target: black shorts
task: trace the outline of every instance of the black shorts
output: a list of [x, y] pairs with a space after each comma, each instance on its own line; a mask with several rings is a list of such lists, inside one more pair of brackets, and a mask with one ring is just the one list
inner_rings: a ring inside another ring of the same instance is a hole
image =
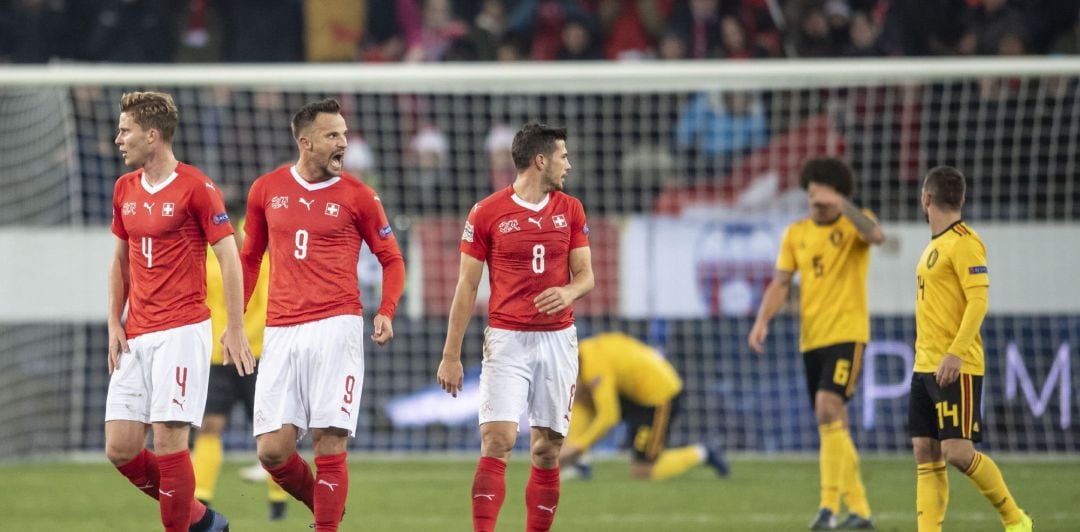
[[915, 372], [912, 377], [911, 388], [909, 399], [909, 429], [911, 437], [927, 437], [939, 440], [956, 439], [965, 439], [975, 442], [981, 442], [981, 397], [983, 377], [961, 373], [955, 382], [943, 389], [938, 386], [934, 373]]
[[207, 415], [228, 415], [236, 403], [242, 403], [249, 418], [253, 415], [256, 375], [255, 373], [242, 377], [237, 374], [236, 365], [211, 365], [205, 413]]
[[632, 450], [633, 461], [638, 462], [653, 463], [666, 446], [670, 431], [671, 423], [681, 409], [683, 394], [682, 391], [668, 402], [654, 406], [645, 406], [620, 398], [621, 417], [627, 424], [627, 438], [625, 445]]
[[817, 392], [823, 390], [833, 392], [841, 397], [845, 403], [851, 398], [856, 388], [860, 372], [865, 344], [852, 342], [835, 344], [811, 350], [803, 353], [806, 375], [807, 389], [809, 393], [811, 406], [815, 405]]

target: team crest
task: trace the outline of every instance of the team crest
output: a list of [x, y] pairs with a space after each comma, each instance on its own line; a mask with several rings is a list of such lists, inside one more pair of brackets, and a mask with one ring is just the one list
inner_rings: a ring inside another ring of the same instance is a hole
[[163, 203], [162, 212], [162, 216], [168, 217], [172, 217], [174, 214], [175, 204], [170, 202], [166, 202], [168, 203]]
[[830, 242], [835, 246], [839, 246], [841, 244], [843, 235], [839, 229], [834, 229], [831, 233], [829, 237]]
[[288, 207], [289, 200], [288, 196], [274, 196], [271, 201], [271, 209], [287, 209]]
[[927, 269], [931, 269], [936, 263], [938, 259], [939, 255], [938, 251], [935, 247], [931, 252], [927, 258], [926, 265]]
[[137, 202], [125, 202], [122, 207], [122, 215], [134, 215], [137, 211]]
[[323, 213], [329, 216], [338, 217], [340, 210], [340, 205], [335, 203], [328, 202]]
[[565, 216], [561, 214], [557, 214], [552, 217], [553, 223], [556, 228], [564, 228], [567, 226]]
[[499, 224], [499, 230], [501, 234], [508, 233], [512, 231], [520, 231], [521, 229], [516, 218], [512, 220], [505, 220]]

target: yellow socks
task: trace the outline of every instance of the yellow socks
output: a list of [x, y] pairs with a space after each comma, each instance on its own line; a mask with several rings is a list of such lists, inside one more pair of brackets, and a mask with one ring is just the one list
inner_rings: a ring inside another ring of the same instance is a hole
[[862, 517], [871, 518], [871, 513], [860, 471], [858, 454], [848, 430], [843, 430], [843, 442], [845, 458], [842, 465], [840, 480], [841, 493], [849, 511]]
[[835, 516], [839, 511], [839, 488], [843, 465], [847, 458], [846, 448], [844, 442], [847, 432], [840, 420], [835, 422], [819, 425], [820, 443], [820, 454], [819, 458], [821, 489], [820, 508], [828, 508]]
[[1009, 491], [998, 467], [994, 461], [982, 453], [976, 452], [965, 474], [968, 476], [982, 494], [995, 508], [999, 513], [1003, 522], [1006, 526], [1019, 523], [1022, 519], [1022, 513]]
[[195, 498], [204, 501], [212, 501], [223, 458], [223, 446], [220, 437], [216, 435], [199, 433], [196, 437], [191, 457], [195, 474]]
[[948, 503], [949, 491], [947, 466], [944, 461], [917, 464], [917, 483], [916, 500], [919, 532], [941, 531]]
[[651, 480], [663, 480], [675, 477], [704, 462], [706, 458], [706, 451], [702, 445], [692, 445], [680, 448], [665, 450], [661, 453], [652, 469]]

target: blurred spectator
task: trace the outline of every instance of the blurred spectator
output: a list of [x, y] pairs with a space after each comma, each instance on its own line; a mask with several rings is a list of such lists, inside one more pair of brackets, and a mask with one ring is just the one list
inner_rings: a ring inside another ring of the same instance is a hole
[[669, 32], [677, 33], [686, 45], [686, 57], [692, 59], [701, 59], [717, 57], [720, 40], [720, 13], [718, 0], [684, 0], [677, 5], [671, 19], [669, 26]]
[[849, 28], [850, 40], [843, 46], [842, 55], [849, 57], [871, 57], [889, 55], [879, 41], [879, 31], [867, 14], [862, 12], [856, 12], [851, 19]]
[[562, 34], [562, 44], [557, 56], [558, 60], [596, 60], [601, 59], [600, 50], [593, 33], [586, 26], [584, 22], [576, 19], [570, 19], [563, 25]]
[[837, 50], [834, 44], [830, 26], [824, 10], [819, 7], [810, 7], [797, 19], [793, 29], [795, 35], [793, 40], [795, 49], [798, 57], [810, 58], [819, 57], [830, 57], [836, 55]]
[[497, 123], [492, 126], [485, 140], [485, 146], [489, 161], [492, 190], [500, 190], [513, 184], [517, 174], [517, 170], [512, 159], [511, 147], [515, 131], [507, 125], [502, 123]]
[[542, 61], [556, 59], [562, 46], [563, 27], [569, 19], [581, 22], [588, 27], [595, 27], [595, 21], [591, 13], [578, 0], [520, 0], [511, 13], [509, 27], [511, 32], [521, 36], [525, 41], [530, 43], [530, 52], [533, 59]]
[[[72, 28], [77, 27], [82, 28], [81, 36], [72, 41], [71, 57], [82, 60], [133, 63], [151, 63], [174, 62], [179, 48], [181, 24], [186, 20], [186, 0], [135, 1], [125, 0], [104, 0], [99, 2], [71, 2], [67, 4]], [[66, 40], [67, 36], [48, 35], [49, 38]]]
[[658, 47], [658, 54], [660, 59], [665, 60], [680, 60], [687, 59], [687, 45], [685, 40], [681, 34], [675, 31], [669, 31], [661, 37]]
[[981, 0], [980, 4], [969, 11], [967, 18], [968, 28], [975, 34], [975, 52], [980, 55], [996, 55], [999, 51], [999, 44], [1006, 35], [1011, 35], [1022, 40], [1022, 44], [1026, 41], [1027, 35], [1023, 14], [1019, 9], [1011, 5], [1005, 0]]
[[366, 26], [367, 0], [305, 0], [304, 7], [306, 58], [307, 62], [335, 62], [352, 61], [356, 59], [359, 47], [364, 35], [364, 30]]
[[699, 94], [692, 99], [680, 115], [675, 130], [676, 148], [710, 159], [723, 156], [726, 164], [731, 162], [731, 156], [747, 153], [767, 143], [769, 134], [765, 107], [757, 95], [739, 92], [710, 92]]
[[442, 61], [450, 47], [451, 43], [467, 34], [467, 26], [455, 17], [449, 0], [422, 0], [421, 23], [418, 40], [410, 42], [404, 56], [405, 62], [427, 62]]
[[350, 133], [347, 137], [348, 142], [343, 160], [344, 169], [374, 188], [378, 188], [378, 181], [375, 172], [375, 156], [373, 151], [362, 135], [358, 133]]
[[407, 181], [412, 193], [408, 196], [418, 209], [422, 212], [426, 211], [430, 212], [438, 210], [443, 199], [451, 197], [446, 194], [449, 183], [446, 173], [449, 153], [449, 141], [444, 133], [433, 124], [424, 123], [409, 142], [406, 155], [407, 169]]
[[67, 14], [64, 2], [55, 0], [14, 0], [10, 2], [0, 3], [0, 62], [29, 63], [46, 62], [62, 53], [59, 48], [66, 39], [57, 39], [57, 35], [66, 35], [66, 21], [70, 19]]
[[722, 57], [729, 59], [751, 59], [768, 57], [768, 51], [755, 43], [749, 42], [746, 33], [738, 20], [732, 16], [726, 16], [720, 21], [722, 48]]
[[454, 42], [447, 54], [446, 59], [450, 61], [493, 61], [497, 59], [499, 47], [506, 33], [506, 8], [501, 0], [484, 0], [480, 5], [472, 26], [468, 28], [468, 32], [465, 37]]
[[597, 4], [597, 12], [604, 39], [603, 45], [605, 57], [612, 60], [641, 59], [652, 55], [655, 45], [663, 33], [666, 21], [672, 10], [674, 4], [673, 0], [600, 0]]

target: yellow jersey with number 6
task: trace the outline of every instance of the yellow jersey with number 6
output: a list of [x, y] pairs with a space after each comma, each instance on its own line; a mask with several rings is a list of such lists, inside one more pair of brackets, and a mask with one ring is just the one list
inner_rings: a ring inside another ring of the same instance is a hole
[[[776, 265], [777, 270], [799, 273], [801, 326], [800, 331], [800, 351], [805, 352], [822, 347], [847, 342], [866, 343], [869, 339], [869, 319], [866, 288], [869, 259], [869, 244], [862, 239], [853, 223], [846, 216], [842, 216], [832, 224], [817, 224], [810, 217], [793, 223], [785, 231]], [[869, 211], [863, 211], [869, 216], [874, 217]]]
[[[989, 287], [989, 278], [985, 247], [979, 236], [962, 221], [958, 221], [932, 239], [923, 252], [917, 267], [915, 372], [935, 372], [957, 335], [967, 306], [966, 290], [979, 287]], [[980, 376], [984, 374], [984, 354], [981, 334], [977, 333], [969, 348], [963, 353], [951, 353], [963, 359], [962, 373]]]

